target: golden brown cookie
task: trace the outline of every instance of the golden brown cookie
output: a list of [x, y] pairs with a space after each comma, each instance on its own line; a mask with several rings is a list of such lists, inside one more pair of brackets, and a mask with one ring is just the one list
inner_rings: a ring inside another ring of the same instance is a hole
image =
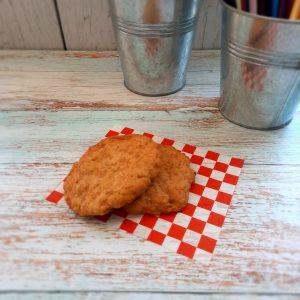
[[143, 194], [130, 204], [126, 205], [125, 209], [128, 213], [133, 214], [147, 213], [154, 214], [176, 212], [184, 208], [188, 200], [189, 190], [192, 183], [194, 181], [195, 175], [194, 171], [189, 167], [189, 159], [184, 154], [170, 146], [159, 145], [161, 164], [161, 168], [159, 174], [153, 181], [147, 190]]
[[157, 144], [148, 138], [140, 135], [126, 135], [124, 136], [110, 137], [89, 148], [76, 164], [74, 164], [64, 183], [64, 192], [66, 201], [70, 208], [80, 215], [84, 216], [103, 215], [107, 213], [112, 209], [121, 207], [131, 202], [145, 191], [150, 184], [152, 179], [158, 174], [160, 167], [160, 157]]

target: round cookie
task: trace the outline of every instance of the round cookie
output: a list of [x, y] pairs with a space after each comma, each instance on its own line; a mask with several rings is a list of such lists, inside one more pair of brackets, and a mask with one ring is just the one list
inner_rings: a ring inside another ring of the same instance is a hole
[[160, 167], [160, 157], [157, 144], [145, 136], [139, 135], [126, 135], [108, 138], [89, 148], [76, 164], [74, 164], [64, 183], [64, 191], [65, 199], [69, 207], [81, 216], [104, 215], [112, 209], [119, 208], [131, 202], [145, 191], [150, 184], [152, 179], [158, 174]]
[[189, 167], [189, 159], [184, 154], [170, 146], [158, 145], [160, 153], [161, 163], [161, 168], [159, 174], [152, 182], [148, 189], [139, 197], [134, 201], [126, 206], [125, 209], [128, 213], [133, 214], [147, 213], [154, 214], [177, 212], [184, 208], [188, 200], [189, 190], [192, 183], [194, 181], [195, 175], [194, 171]]

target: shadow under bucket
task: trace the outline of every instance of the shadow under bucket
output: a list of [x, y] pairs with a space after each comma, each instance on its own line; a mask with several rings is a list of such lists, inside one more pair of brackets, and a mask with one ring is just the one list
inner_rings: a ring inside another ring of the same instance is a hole
[[109, 0], [110, 5], [123, 73], [125, 86], [130, 90], [136, 93], [149, 96], [155, 96], [171, 94], [183, 88], [185, 84], [186, 70], [191, 51], [195, 28], [197, 23], [200, 4], [200, 0]]
[[300, 22], [261, 16], [237, 10], [222, 1], [222, 29], [221, 64], [221, 96], [219, 104], [219, 108], [224, 117], [233, 122], [244, 127], [263, 130], [280, 128], [288, 124], [292, 119], [300, 99]]

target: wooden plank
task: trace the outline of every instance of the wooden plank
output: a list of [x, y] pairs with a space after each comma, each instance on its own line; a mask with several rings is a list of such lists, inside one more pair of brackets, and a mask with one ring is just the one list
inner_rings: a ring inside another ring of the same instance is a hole
[[199, 18], [195, 35], [194, 45], [193, 48], [196, 49], [219, 49], [221, 45], [220, 46], [221, 36], [221, 5], [219, 0], [204, 0], [200, 12]]
[[[114, 36], [113, 29], [111, 21], [109, 8], [107, 0], [100, 1], [94, 0], [74, 0], [71, 2], [67, 0], [58, 0], [58, 5], [61, 18], [62, 26], [68, 50], [112, 50], [116, 49], [116, 42]], [[195, 36], [194, 49], [220, 49], [220, 6], [218, 0], [204, 0], [200, 13], [199, 19]]]
[[245, 295], [237, 294], [239, 295], [229, 294], [189, 294], [183, 293], [177, 294], [155, 293], [113, 292], [103, 292], [99, 293], [95, 292], [78, 292], [76, 293], [70, 292], [32, 293], [8, 293], [0, 294], [0, 299], [11, 300], [41, 300], [39, 299], [48, 300], [54, 300], [58, 299], [67, 300], [133, 300], [178, 300], [182, 299], [189, 300], [196, 300], [200, 299], [209, 300], [221, 300], [225, 299], [236, 300], [248, 300], [251, 296], [251, 300], [273, 300], [275, 296], [276, 296], [276, 300], [299, 300], [299, 296], [295, 295], [250, 295]]
[[0, 290], [25, 291], [129, 291], [200, 292], [277, 293], [299, 293], [300, 270], [299, 265], [300, 252], [299, 195], [300, 166], [286, 166], [282, 168], [272, 165], [246, 165], [240, 180], [213, 259], [209, 267], [204, 267], [200, 263], [182, 257], [149, 242], [144, 242], [131, 235], [106, 229], [106, 225], [94, 219], [76, 217], [64, 208], [42, 201], [41, 198], [55, 183], [63, 178], [70, 166], [66, 164], [0, 164], [0, 176], [1, 198], [6, 203], [0, 207], [0, 283]]
[[197, 107], [205, 107], [216, 110], [216, 99], [208, 99], [200, 102], [201, 98], [213, 98], [219, 96], [219, 51], [209, 51], [205, 52], [195, 51], [192, 56], [186, 87], [178, 93], [164, 97], [144, 97], [128, 91], [124, 86], [120, 64], [115, 52], [100, 53], [96, 52], [57, 52], [29, 51], [25, 52], [7, 51], [0, 51], [0, 84], [2, 88], [0, 96], [0, 109], [10, 110], [31, 109], [102, 109], [145, 109], [160, 110], [183, 109]]
[[62, 28], [64, 33], [66, 44], [68, 50], [111, 50], [116, 49], [116, 45], [110, 14], [108, 3], [108, 0], [71, 0], [73, 1], [65, 0], [57, 0], [61, 20]]
[[224, 119], [218, 112], [198, 110], [194, 111], [184, 110], [177, 111], [82, 111], [40, 111], [34, 112], [28, 111], [0, 112], [1, 126], [0, 147], [1, 151], [0, 163], [73, 163], [89, 145], [98, 141], [105, 132], [115, 124], [120, 124], [151, 131], [158, 135], [175, 138], [177, 140], [201, 146], [225, 154], [244, 157], [247, 164], [300, 164], [300, 141], [299, 137], [300, 119], [300, 113], [298, 112], [293, 122], [285, 128], [277, 131], [256, 131], [243, 128], [233, 124]]
[[64, 47], [59, 25], [53, 0], [28, 0], [24, 1], [14, 0], [2, 0], [0, 3], [0, 49], [64, 49]]

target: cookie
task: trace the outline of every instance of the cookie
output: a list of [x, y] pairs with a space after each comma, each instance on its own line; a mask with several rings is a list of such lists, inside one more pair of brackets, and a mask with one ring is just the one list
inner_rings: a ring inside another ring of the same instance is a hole
[[64, 183], [64, 191], [65, 199], [69, 207], [81, 216], [104, 215], [112, 209], [119, 208], [131, 202], [145, 191], [149, 187], [151, 180], [159, 174], [160, 164], [160, 158], [158, 145], [148, 138], [141, 135], [126, 135], [108, 138], [89, 148], [76, 164], [74, 164]]
[[130, 204], [126, 205], [125, 209], [128, 213], [133, 214], [147, 213], [154, 214], [176, 212], [182, 210], [188, 202], [189, 190], [192, 183], [194, 181], [195, 175], [194, 171], [189, 167], [189, 159], [184, 154], [170, 146], [158, 145], [160, 153], [161, 163], [161, 168], [159, 174], [153, 181], [147, 190], [143, 194]]

